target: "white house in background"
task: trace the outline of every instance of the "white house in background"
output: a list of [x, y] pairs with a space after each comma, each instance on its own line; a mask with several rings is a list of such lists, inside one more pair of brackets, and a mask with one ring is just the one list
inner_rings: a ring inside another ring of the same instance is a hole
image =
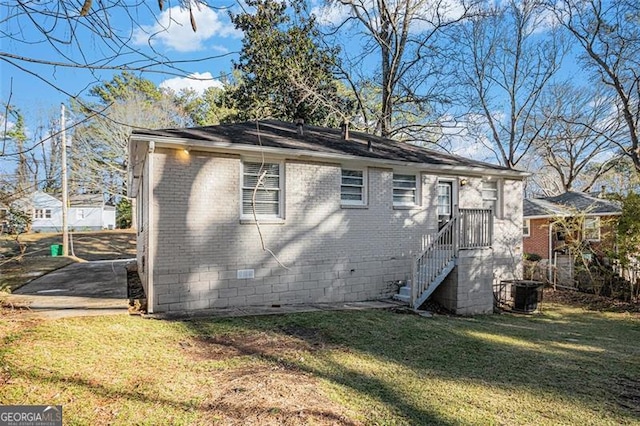
[[399, 281], [405, 284], [399, 297], [417, 308], [431, 296], [459, 314], [492, 313], [494, 280], [520, 278], [522, 254], [522, 183], [525, 173], [362, 133], [275, 121], [261, 121], [182, 129], [134, 131], [130, 138], [129, 189], [138, 202], [137, 261], [150, 312], [193, 310], [234, 306], [363, 301], [388, 298], [398, 291]]
[[74, 194], [70, 196], [69, 223], [69, 227], [75, 231], [90, 230], [115, 229], [116, 225], [116, 210], [115, 206], [105, 203], [104, 198], [102, 194]]
[[[92, 230], [115, 229], [116, 212], [114, 206], [105, 203], [101, 194], [81, 194], [71, 196], [68, 212], [68, 228], [73, 231], [87, 231]], [[36, 191], [28, 198], [17, 201], [23, 209], [30, 211], [32, 216], [31, 230], [35, 232], [62, 232], [62, 202], [58, 199], [41, 191]]]

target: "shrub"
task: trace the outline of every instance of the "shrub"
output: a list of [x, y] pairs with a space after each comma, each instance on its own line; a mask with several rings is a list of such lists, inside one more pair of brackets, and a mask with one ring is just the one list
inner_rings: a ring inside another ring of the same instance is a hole
[[131, 227], [132, 223], [132, 205], [130, 200], [126, 198], [122, 198], [117, 204], [116, 209], [116, 224], [118, 228], [123, 229], [127, 229]]
[[525, 253], [524, 255], [524, 259], [531, 262], [537, 262], [541, 260], [542, 258], [539, 254], [533, 253]]

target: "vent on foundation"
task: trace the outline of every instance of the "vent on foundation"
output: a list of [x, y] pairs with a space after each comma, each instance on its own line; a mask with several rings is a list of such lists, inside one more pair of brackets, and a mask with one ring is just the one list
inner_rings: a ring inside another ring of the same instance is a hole
[[255, 276], [254, 269], [244, 269], [240, 270], [237, 270], [237, 279], [253, 279]]

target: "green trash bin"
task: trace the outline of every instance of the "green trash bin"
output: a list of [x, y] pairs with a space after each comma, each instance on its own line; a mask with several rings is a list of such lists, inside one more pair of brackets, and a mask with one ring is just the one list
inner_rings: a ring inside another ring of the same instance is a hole
[[63, 254], [63, 245], [61, 244], [55, 244], [50, 246], [51, 254], [52, 257], [62, 256]]

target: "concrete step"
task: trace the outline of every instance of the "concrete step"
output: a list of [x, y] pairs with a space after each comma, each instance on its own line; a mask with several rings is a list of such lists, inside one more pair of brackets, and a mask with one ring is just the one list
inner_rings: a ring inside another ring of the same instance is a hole
[[394, 295], [392, 299], [400, 301], [404, 303], [410, 303], [411, 297], [411, 287], [409, 286], [402, 286], [404, 287], [400, 287], [398, 294]]
[[409, 304], [410, 302], [411, 297], [398, 294], [393, 295], [393, 299], [401, 302]]

